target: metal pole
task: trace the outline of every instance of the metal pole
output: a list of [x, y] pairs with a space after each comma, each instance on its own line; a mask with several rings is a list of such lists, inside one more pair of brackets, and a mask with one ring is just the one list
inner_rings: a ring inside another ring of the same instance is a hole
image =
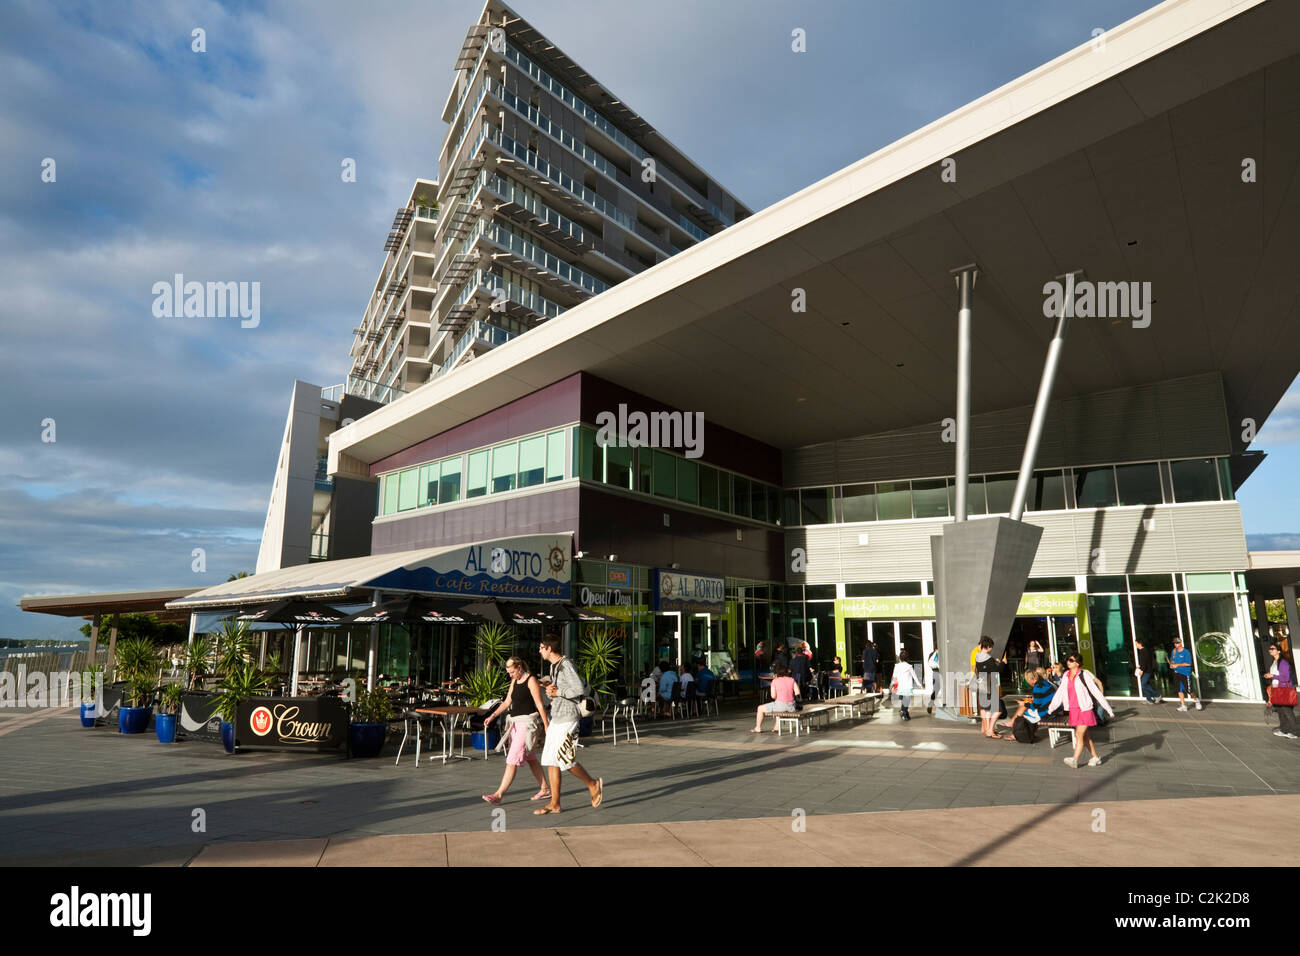
[[189, 623], [187, 642], [187, 646], [192, 645], [196, 635], [197, 619], [197, 612], [191, 612]]
[[1049, 345], [1042, 377], [1031, 419], [1029, 431], [1009, 515], [1012, 520], [1020, 520], [1022, 517], [1058, 368], [1071, 316], [1075, 277], [1082, 274], [1081, 269], [1057, 278], [1065, 278], [1064, 296], [1053, 337]]
[[[375, 675], [378, 639], [378, 625], [371, 624], [369, 631], [369, 640], [367, 656], [367, 689], [372, 691], [375, 687]], [[374, 590], [372, 597], [372, 606], [378, 606], [381, 602], [381, 594], [380, 590]]]
[[298, 689], [298, 682], [301, 640], [303, 627], [300, 625], [294, 629], [295, 638], [292, 659], [290, 690], [290, 697], [296, 697]]
[[971, 293], [978, 274], [978, 266], [972, 263], [954, 270], [959, 291], [956, 426], [955, 517], [958, 522], [967, 521], [970, 447], [971, 338]]

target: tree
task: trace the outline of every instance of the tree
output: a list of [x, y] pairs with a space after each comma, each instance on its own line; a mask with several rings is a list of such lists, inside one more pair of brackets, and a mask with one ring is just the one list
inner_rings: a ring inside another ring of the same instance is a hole
[[242, 571], [232, 575], [227, 579], [227, 583], [240, 579], [245, 578], [250, 576], [248, 571]]
[[[178, 623], [172, 622], [164, 623], [159, 621], [157, 615], [151, 614], [129, 613], [120, 615], [118, 619], [118, 640], [122, 641], [137, 637], [143, 637], [158, 645], [184, 643], [188, 636], [188, 628]], [[89, 639], [92, 627], [88, 621], [81, 626], [80, 633]], [[101, 628], [108, 626], [108, 622], [101, 617]]]

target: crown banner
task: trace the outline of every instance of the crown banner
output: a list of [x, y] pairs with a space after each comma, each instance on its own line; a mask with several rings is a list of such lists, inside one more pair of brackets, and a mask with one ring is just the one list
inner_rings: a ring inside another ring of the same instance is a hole
[[401, 591], [413, 591], [460, 597], [569, 601], [571, 594], [572, 564], [572, 534], [529, 535], [472, 544], [424, 559], [386, 573], [365, 584], [366, 588]]
[[656, 611], [675, 611], [697, 613], [723, 613], [725, 606], [725, 578], [718, 576], [708, 576], [681, 572], [669, 569], [656, 569], [654, 584], [654, 607]]

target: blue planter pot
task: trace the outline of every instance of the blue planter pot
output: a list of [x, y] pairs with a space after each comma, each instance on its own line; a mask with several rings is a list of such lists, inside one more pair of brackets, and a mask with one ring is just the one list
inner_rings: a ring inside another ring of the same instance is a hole
[[221, 725], [221, 736], [223, 747], [228, 754], [234, 754], [236, 749], [233, 724], [223, 721]]
[[80, 719], [82, 727], [93, 728], [95, 725], [97, 709], [97, 704], [82, 704], [80, 711]]
[[176, 735], [176, 731], [177, 719], [176, 715], [166, 714], [160, 714], [155, 719], [155, 732], [158, 740], [162, 743], [174, 743]]
[[148, 728], [149, 721], [152, 711], [150, 707], [124, 707], [119, 709], [119, 729], [122, 734], [137, 734], [144, 733]]
[[388, 727], [387, 723], [359, 723], [349, 725], [349, 749], [351, 756], [365, 758], [377, 757], [382, 750], [386, 739]]
[[[476, 732], [471, 735], [471, 748], [477, 750], [484, 750], [484, 732]], [[500, 738], [499, 732], [493, 731], [489, 731], [487, 735], [487, 750], [492, 750], [498, 745]]]

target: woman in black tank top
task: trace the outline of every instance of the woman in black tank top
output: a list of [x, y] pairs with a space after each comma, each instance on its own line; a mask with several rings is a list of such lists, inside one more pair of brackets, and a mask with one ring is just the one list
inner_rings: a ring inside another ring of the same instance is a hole
[[509, 737], [505, 770], [499, 787], [491, 794], [484, 794], [482, 799], [491, 804], [499, 804], [511, 785], [519, 765], [526, 763], [539, 783], [539, 790], [531, 800], [551, 799], [550, 789], [543, 772], [532, 750], [543, 735], [548, 721], [548, 715], [542, 701], [540, 684], [528, 671], [527, 666], [520, 658], [512, 657], [506, 661], [505, 668], [511, 681], [505, 700], [485, 719], [485, 732], [496, 718], [509, 711], [507, 730]]

